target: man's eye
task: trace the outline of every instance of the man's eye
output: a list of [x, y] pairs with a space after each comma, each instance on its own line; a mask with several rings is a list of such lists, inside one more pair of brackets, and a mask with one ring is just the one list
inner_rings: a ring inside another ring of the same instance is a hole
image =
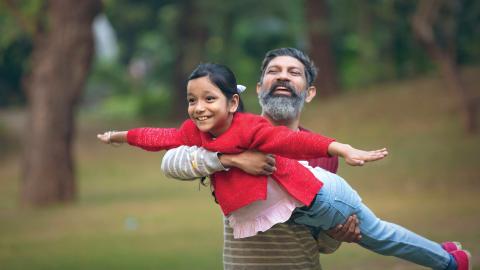
[[290, 73], [294, 76], [299, 76], [302, 74], [298, 71], [293, 71]]
[[274, 70], [269, 70], [268, 69], [267, 74], [274, 74], [278, 71]]

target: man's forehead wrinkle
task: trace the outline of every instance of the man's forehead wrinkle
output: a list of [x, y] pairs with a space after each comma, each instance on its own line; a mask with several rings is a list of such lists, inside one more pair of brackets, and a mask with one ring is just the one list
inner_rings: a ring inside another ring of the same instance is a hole
[[277, 68], [282, 68], [286, 67], [289, 70], [294, 69], [298, 69], [303, 71], [304, 69], [303, 65], [298, 65], [292, 64], [284, 65], [277, 63], [275, 63], [267, 66], [267, 71], [268, 69]]

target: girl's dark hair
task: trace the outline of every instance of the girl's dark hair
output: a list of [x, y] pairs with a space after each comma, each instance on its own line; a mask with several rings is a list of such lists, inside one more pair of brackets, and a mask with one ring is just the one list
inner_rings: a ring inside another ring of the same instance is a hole
[[230, 101], [234, 94], [239, 94], [239, 105], [236, 112], [244, 112], [244, 106], [237, 89], [237, 84], [236, 79], [234, 74], [227, 66], [219, 64], [209, 63], [201, 63], [190, 75], [187, 81], [207, 76], [211, 82], [219, 88], [226, 97]]

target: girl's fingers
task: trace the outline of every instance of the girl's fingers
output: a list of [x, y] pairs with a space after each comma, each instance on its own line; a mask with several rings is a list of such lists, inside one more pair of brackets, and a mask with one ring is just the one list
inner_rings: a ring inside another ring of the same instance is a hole
[[106, 143], [108, 143], [108, 139], [106, 135], [104, 134], [97, 134], [97, 138], [103, 142]]
[[352, 161], [354, 166], [362, 166], [365, 162], [364, 160], [358, 159], [353, 159]]

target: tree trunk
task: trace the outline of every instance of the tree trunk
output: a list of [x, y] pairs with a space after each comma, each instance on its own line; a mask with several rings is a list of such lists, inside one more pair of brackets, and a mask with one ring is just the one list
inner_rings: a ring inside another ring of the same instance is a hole
[[[458, 97], [460, 108], [465, 128], [468, 133], [475, 133], [478, 129], [477, 118], [478, 100], [474, 99], [462, 81], [459, 72], [455, 59], [454, 41], [453, 38], [444, 42], [450, 46], [445, 49], [437, 43], [433, 29], [433, 25], [437, 20], [439, 10], [443, 1], [433, 0], [424, 0], [418, 3], [416, 12], [412, 20], [413, 28], [416, 36], [430, 57], [437, 65], [446, 82], [447, 87]], [[448, 34], [444, 36], [454, 36]]]
[[47, 3], [46, 21], [47, 25], [34, 37], [34, 49], [31, 62], [32, 66], [31, 74], [24, 80], [28, 104], [28, 113], [27, 126], [24, 133], [25, 144], [24, 155], [23, 180], [21, 187], [21, 204], [37, 206], [62, 201], [70, 201], [74, 200], [76, 192], [72, 151], [72, 144], [74, 132], [74, 122], [75, 106], [81, 94], [90, 66], [93, 54], [93, 46], [92, 23], [94, 18], [101, 10], [101, 0], [52, 0]]
[[205, 55], [205, 45], [208, 38], [208, 31], [199, 2], [198, 1], [180, 1], [181, 13], [180, 20], [177, 27], [177, 52], [176, 63], [174, 68], [173, 83], [173, 96], [172, 117], [176, 119], [184, 119], [187, 115], [186, 104], [186, 79], [193, 70], [203, 59]]
[[329, 12], [328, 5], [325, 0], [307, 0], [305, 6], [305, 10], [307, 21], [308, 32], [309, 52], [312, 59], [319, 69], [317, 78], [314, 84], [318, 87], [320, 96], [330, 96], [338, 94], [340, 89], [334, 54], [332, 48], [331, 36], [329, 26]]

